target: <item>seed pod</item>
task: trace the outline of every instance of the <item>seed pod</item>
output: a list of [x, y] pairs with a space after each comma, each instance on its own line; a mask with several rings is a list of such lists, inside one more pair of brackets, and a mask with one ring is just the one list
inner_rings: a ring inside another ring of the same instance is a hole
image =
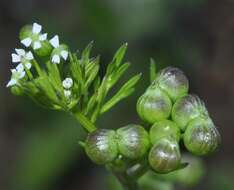
[[140, 117], [145, 121], [151, 124], [155, 123], [157, 121], [163, 120], [168, 118], [170, 115], [172, 107], [172, 104], [170, 99], [167, 94], [155, 86], [151, 86], [151, 87], [147, 89], [147, 90], [139, 99], [137, 103], [137, 111]]
[[170, 137], [170, 136], [176, 139], [177, 142], [179, 142], [180, 138], [180, 130], [176, 123], [173, 122], [169, 120], [164, 120], [162, 121], [157, 122], [151, 127], [150, 132], [150, 139], [152, 144], [153, 144], [160, 139], [164, 137]]
[[97, 164], [104, 164], [108, 163], [112, 161], [117, 157], [118, 153], [118, 148], [116, 140], [116, 135], [115, 131], [106, 129], [99, 129], [89, 134], [86, 140], [85, 149], [86, 153], [93, 162]]
[[206, 155], [211, 153], [215, 151], [218, 147], [220, 143], [220, 135], [210, 118], [196, 118], [190, 122], [184, 134], [184, 143], [187, 149], [192, 153], [196, 155]]
[[149, 163], [153, 170], [158, 173], [168, 173], [175, 170], [179, 167], [181, 159], [181, 156], [178, 143], [176, 141], [174, 138], [162, 138], [155, 142], [155, 143], [151, 149], [149, 155], [148, 160], [149, 158]]
[[155, 83], [158, 83], [159, 88], [160, 88], [166, 92], [172, 100], [173, 101], [177, 101], [175, 100], [187, 94], [188, 92], [189, 87], [189, 83], [187, 78], [181, 70], [177, 68], [172, 67], [168, 67], [160, 71], [155, 81]]
[[187, 95], [177, 100], [174, 105], [172, 109], [172, 118], [177, 124], [181, 129], [184, 132], [189, 122], [195, 118], [200, 116], [204, 116], [206, 117], [209, 115], [203, 101], [201, 101], [199, 97], [195, 95]]
[[150, 145], [149, 137], [147, 131], [141, 126], [132, 124], [125, 127], [123, 127], [117, 130], [118, 140], [118, 144], [119, 152], [124, 156], [130, 159], [136, 159], [140, 158], [145, 155], [145, 154], [148, 150]]

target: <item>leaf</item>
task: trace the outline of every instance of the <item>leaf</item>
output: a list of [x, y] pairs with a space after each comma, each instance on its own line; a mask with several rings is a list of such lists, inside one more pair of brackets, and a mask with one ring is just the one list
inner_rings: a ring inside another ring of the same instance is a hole
[[38, 88], [53, 102], [59, 104], [59, 101], [55, 91], [54, 90], [53, 86], [52, 86], [48, 77], [45, 72], [43, 72], [41, 77], [39, 77], [36, 81], [35, 79], [35, 84], [37, 87]]
[[92, 69], [92, 71], [87, 79], [87, 81], [85, 83], [85, 88], [87, 88], [88, 89], [90, 85], [96, 77], [99, 71], [99, 66], [100, 65], [96, 64], [95, 65]]
[[127, 70], [130, 66], [130, 63], [128, 62], [126, 63], [125, 63], [122, 65], [109, 77], [107, 87], [108, 90], [117, 83], [117, 82], [121, 77]]
[[101, 110], [101, 113], [105, 113], [107, 111], [121, 100], [129, 96], [134, 92], [135, 88], [134, 88], [137, 83], [141, 77], [141, 74], [138, 74], [133, 77], [121, 87], [121, 89], [106, 103], [105, 103]]
[[151, 58], [150, 61], [150, 80], [151, 84], [156, 78], [156, 74], [157, 76], [156, 71], [156, 64], [154, 60], [154, 59]]
[[93, 41], [91, 41], [86, 47], [83, 51], [81, 57], [81, 64], [84, 68], [89, 62], [89, 59], [91, 50], [93, 46]]
[[124, 44], [119, 48], [115, 54], [113, 59], [111, 63], [108, 65], [107, 69], [106, 76], [108, 76], [117, 68], [118, 68], [121, 63], [122, 60], [125, 54], [127, 49], [127, 45], [129, 44], [126, 43]]
[[52, 64], [51, 62], [47, 62], [46, 65], [48, 69], [48, 73], [49, 79], [54, 88], [58, 93], [59, 91], [60, 97], [63, 91], [62, 81], [61, 80], [60, 73], [56, 64]]
[[82, 73], [80, 65], [80, 61], [78, 60], [76, 55], [74, 54], [69, 54], [71, 62], [71, 64], [70, 69], [73, 77], [76, 81], [77, 83], [82, 85], [83, 83]]

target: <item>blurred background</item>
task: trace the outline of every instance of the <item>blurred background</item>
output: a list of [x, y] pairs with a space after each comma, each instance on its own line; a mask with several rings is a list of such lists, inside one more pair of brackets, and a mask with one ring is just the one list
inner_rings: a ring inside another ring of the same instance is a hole
[[[85, 133], [74, 119], [62, 113], [42, 109], [27, 98], [13, 96], [5, 86], [10, 77], [11, 59], [11, 54], [15, 47], [19, 47], [18, 32], [23, 25], [30, 23], [37, 22], [43, 25], [45, 31], [52, 35], [56, 34], [75, 51], [78, 49], [82, 50], [90, 41], [94, 39], [94, 46], [93, 55], [101, 54], [102, 67], [105, 68], [116, 50], [122, 43], [128, 42], [129, 46], [125, 60], [130, 60], [132, 66], [125, 79], [136, 73], [143, 72], [143, 78], [139, 84], [136, 93], [131, 97], [119, 104], [99, 121], [99, 126], [117, 128], [126, 124], [139, 122], [135, 109], [136, 100], [143, 92], [149, 83], [149, 61], [150, 57], [154, 58], [158, 64], [158, 68], [162, 68], [168, 65], [176, 66], [184, 70], [190, 80], [190, 90], [203, 98], [213, 119], [218, 127], [222, 136], [222, 145], [217, 153], [204, 159], [206, 172], [202, 180], [196, 185], [192, 187], [185, 187], [177, 184], [175, 189], [233, 190], [234, 170], [234, 150], [233, 146], [234, 122], [234, 87], [233, 83], [234, 67], [234, 0], [178, 0], [174, 1], [164, 0], [0, 0], [0, 7], [0, 159], [0, 190], [65, 190], [116, 189], [113, 180], [104, 169], [91, 163], [78, 144], [79, 139], [85, 138]], [[170, 185], [159, 190], [170, 189]]]

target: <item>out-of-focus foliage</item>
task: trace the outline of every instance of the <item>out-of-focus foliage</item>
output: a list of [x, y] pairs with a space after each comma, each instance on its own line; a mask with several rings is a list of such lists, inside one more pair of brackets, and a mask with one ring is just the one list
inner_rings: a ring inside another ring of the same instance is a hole
[[[73, 120], [69, 117], [65, 117], [64, 114], [55, 113], [58, 115], [51, 116], [49, 120], [42, 121], [35, 124], [33, 131], [28, 132], [27, 136], [22, 143], [23, 145], [21, 153], [20, 158], [17, 162], [16, 176], [12, 179], [12, 183], [13, 189], [24, 190], [22, 189], [38, 190], [48, 188], [49, 185], [53, 184], [57, 177], [63, 174], [68, 168], [72, 167], [79, 157], [81, 149], [78, 144], [78, 140], [81, 139], [84, 133], [75, 120]], [[43, 126], [43, 129], [40, 128]]]

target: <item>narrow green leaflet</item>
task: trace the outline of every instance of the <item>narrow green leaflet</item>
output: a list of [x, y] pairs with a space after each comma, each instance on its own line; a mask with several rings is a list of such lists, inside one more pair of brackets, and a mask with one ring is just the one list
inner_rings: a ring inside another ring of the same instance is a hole
[[70, 68], [72, 75], [77, 82], [82, 84], [83, 82], [82, 73], [80, 65], [80, 61], [78, 60], [76, 55], [74, 54], [69, 54], [70, 58], [70, 62], [71, 62]]
[[93, 41], [89, 43], [83, 51], [81, 57], [81, 64], [85, 66], [86, 65], [89, 63], [89, 59], [91, 50], [93, 46]]
[[111, 89], [112, 85], [113, 87], [121, 77], [127, 70], [130, 66], [130, 63], [128, 62], [126, 63], [125, 63], [122, 65], [112, 74], [111, 75], [108, 80], [108, 84], [107, 88], [108, 90]]
[[56, 104], [60, 104], [59, 101], [59, 100], [53, 87], [50, 82], [49, 78], [45, 72], [43, 72], [41, 77], [39, 77], [36, 81], [35, 79], [35, 84], [40, 91], [42, 91], [50, 100], [51, 101]]
[[85, 87], [87, 90], [97, 76], [98, 75], [100, 66], [99, 65], [99, 57], [98, 57], [94, 59], [87, 64], [85, 72]]
[[108, 65], [107, 69], [106, 76], [108, 76], [117, 68], [118, 68], [121, 63], [122, 60], [126, 52], [127, 48], [127, 43], [124, 44], [119, 48], [115, 54], [113, 59], [112, 62]]
[[141, 74], [138, 74], [133, 77], [121, 87], [121, 89], [106, 103], [105, 103], [101, 110], [101, 113], [105, 113], [107, 111], [116, 104], [123, 99], [127, 97], [133, 93], [135, 89], [135, 86], [141, 77]]

